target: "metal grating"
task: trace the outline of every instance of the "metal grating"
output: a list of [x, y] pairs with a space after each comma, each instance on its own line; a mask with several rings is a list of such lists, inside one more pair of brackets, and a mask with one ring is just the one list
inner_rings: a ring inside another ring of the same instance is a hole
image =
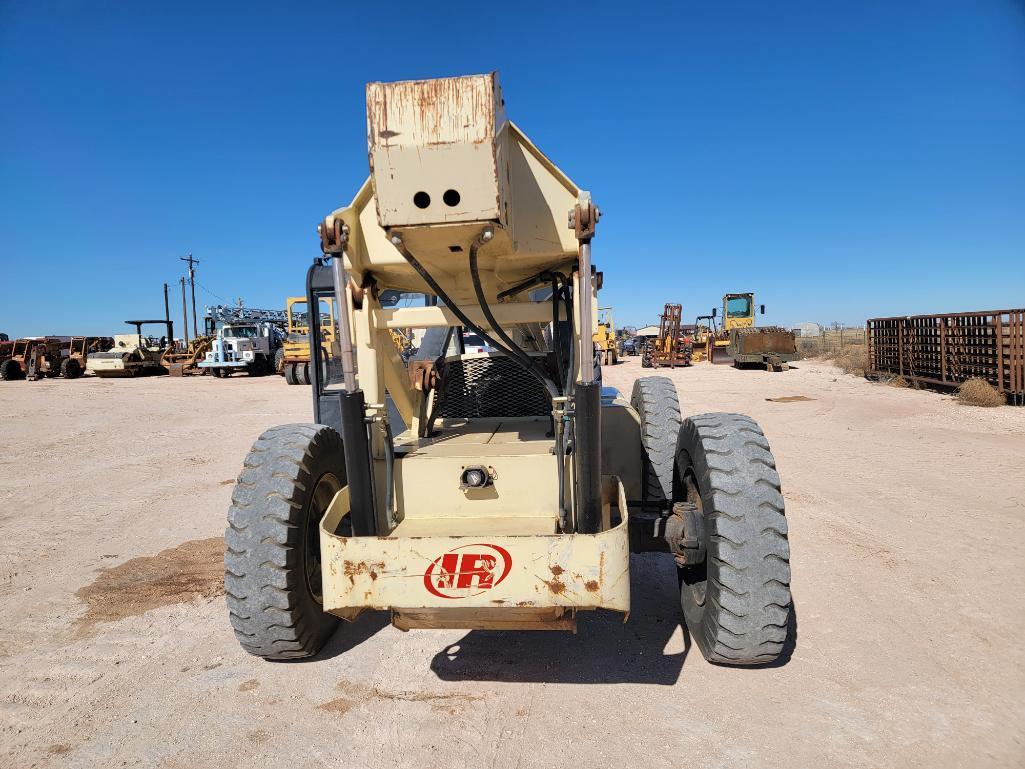
[[973, 377], [984, 379], [1019, 403], [1025, 401], [1025, 309], [870, 319], [867, 323], [868, 352], [871, 374], [896, 374], [910, 380], [932, 385], [955, 386]]
[[508, 357], [496, 354], [490, 355], [445, 358], [438, 369], [438, 386], [436, 416], [443, 418], [479, 418], [547, 416], [551, 413], [551, 406], [541, 383]]

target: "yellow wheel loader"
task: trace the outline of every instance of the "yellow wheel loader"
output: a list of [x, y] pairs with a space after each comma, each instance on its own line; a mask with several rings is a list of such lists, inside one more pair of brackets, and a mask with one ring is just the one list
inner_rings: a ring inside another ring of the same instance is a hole
[[[791, 614], [789, 550], [780, 482], [768, 444], [754, 420], [737, 414], [706, 414], [682, 419], [674, 385], [664, 376], [638, 379], [631, 400], [598, 384], [593, 342], [597, 281], [590, 255], [600, 213], [590, 198], [506, 118], [496, 75], [367, 85], [370, 176], [350, 204], [329, 214], [320, 225], [322, 255], [307, 272], [313, 422], [272, 427], [255, 441], [233, 492], [226, 533], [225, 584], [231, 625], [246, 652], [273, 660], [315, 655], [340, 625], [366, 609], [386, 610], [397, 628], [574, 630], [578, 613], [603, 609], [630, 615], [630, 552], [658, 551], [678, 567], [682, 611], [696, 646], [711, 661], [742, 666], [776, 661], [787, 645]], [[425, 329], [416, 358], [404, 367], [389, 333], [396, 328]], [[423, 293], [437, 301], [424, 307], [382, 306], [384, 291]], [[337, 344], [324, 347], [319, 308], [334, 298]], [[486, 342], [487, 352], [464, 353], [464, 329]]]

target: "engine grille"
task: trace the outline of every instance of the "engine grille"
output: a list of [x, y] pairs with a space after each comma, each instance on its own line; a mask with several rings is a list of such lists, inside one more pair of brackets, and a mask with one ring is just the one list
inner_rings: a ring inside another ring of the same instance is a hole
[[478, 418], [548, 416], [551, 412], [551, 406], [540, 382], [507, 357], [496, 354], [477, 357], [452, 357], [442, 360], [439, 372], [439, 389], [437, 395], [436, 417], [444, 418]]

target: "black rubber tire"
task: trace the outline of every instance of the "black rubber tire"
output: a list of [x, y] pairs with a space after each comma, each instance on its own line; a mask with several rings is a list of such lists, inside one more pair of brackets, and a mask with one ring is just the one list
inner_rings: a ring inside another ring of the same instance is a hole
[[787, 643], [791, 606], [788, 530], [778, 472], [766, 438], [756, 422], [745, 415], [717, 413], [688, 417], [681, 428], [675, 497], [696, 503], [704, 516], [706, 562], [681, 568], [681, 605], [691, 637], [708, 661], [729, 665], [762, 665], [776, 661]]
[[276, 351], [274, 356], [273, 373], [279, 374], [279, 375], [283, 373], [284, 363], [284, 351], [282, 347], [279, 347]]
[[19, 362], [13, 359], [9, 359], [0, 364], [0, 378], [6, 381], [12, 381], [19, 380], [24, 378], [24, 373]]
[[[268, 429], [256, 440], [247, 457], [233, 493], [225, 537], [225, 588], [230, 621], [240, 645], [250, 654], [272, 660], [301, 658], [317, 654], [335, 630], [340, 619], [324, 612], [317, 592], [320, 588], [319, 565], [319, 520], [334, 492], [345, 485], [344, 458], [341, 437], [331, 427], [309, 424], [292, 424]], [[316, 577], [307, 575], [307, 567], [316, 568]]]
[[310, 385], [309, 370], [309, 363], [307, 362], [296, 364], [296, 380], [299, 385]]
[[74, 379], [80, 377], [83, 372], [82, 366], [78, 360], [74, 358], [65, 358], [62, 362], [60, 368], [60, 373], [63, 378], [70, 379]]
[[643, 368], [652, 368], [651, 355], [651, 350], [650, 343], [646, 343], [642, 351], [641, 356], [642, 357], [641, 364]]
[[640, 420], [643, 465], [642, 474], [642, 498], [646, 501], [662, 501], [672, 499], [674, 471], [682, 420], [676, 387], [670, 378], [659, 376], [649, 376], [635, 380], [630, 403], [638, 413]]
[[285, 380], [288, 385], [297, 385], [298, 381], [296, 377], [296, 363], [285, 364], [284, 371]]

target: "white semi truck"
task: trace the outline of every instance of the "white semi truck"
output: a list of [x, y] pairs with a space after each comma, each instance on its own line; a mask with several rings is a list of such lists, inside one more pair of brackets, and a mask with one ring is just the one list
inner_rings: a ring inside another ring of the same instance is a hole
[[282, 333], [275, 324], [265, 321], [224, 324], [219, 330], [210, 350], [199, 364], [199, 368], [208, 369], [217, 377], [226, 377], [237, 371], [243, 370], [250, 375], [262, 375], [274, 372], [275, 356], [282, 343]]

